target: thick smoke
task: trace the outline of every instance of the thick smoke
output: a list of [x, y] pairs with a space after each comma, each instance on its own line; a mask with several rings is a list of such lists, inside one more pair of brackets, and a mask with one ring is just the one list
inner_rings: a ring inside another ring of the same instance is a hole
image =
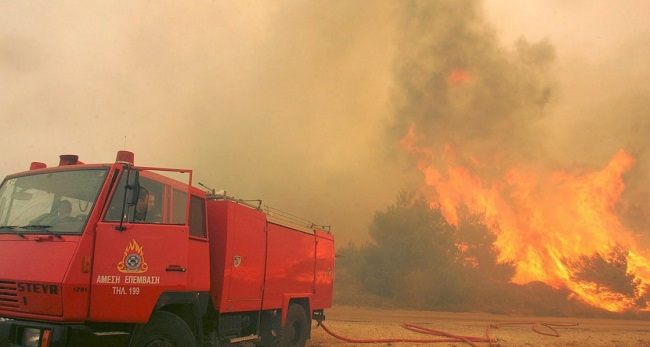
[[627, 227], [637, 233], [646, 249], [650, 246], [650, 153], [648, 149], [650, 145], [650, 89], [647, 84], [650, 73], [646, 63], [650, 58], [650, 31], [641, 31], [628, 41], [616, 45], [614, 50], [595, 63], [589, 63], [583, 58], [574, 58], [561, 64], [557, 72], [563, 76], [564, 85], [561, 90], [562, 97], [555, 109], [553, 121], [558, 130], [549, 145], [552, 149], [558, 164], [564, 167], [599, 167], [606, 163], [617, 150], [623, 149], [635, 158], [634, 167], [624, 175], [625, 190], [620, 203], [617, 207], [618, 214]]
[[255, 199], [322, 224], [331, 224], [343, 243], [351, 239], [363, 239], [373, 212], [384, 207], [402, 186], [400, 175], [384, 162], [384, 127], [390, 115], [388, 97], [392, 78], [393, 34], [392, 4], [342, 1], [314, 2], [232, 2], [164, 3], [106, 1], [83, 7], [70, 4], [3, 3], [0, 7], [0, 107], [2, 111], [3, 147], [12, 149], [1, 161], [3, 174], [26, 169], [31, 161], [42, 161], [55, 166], [61, 153], [76, 153], [86, 162], [111, 162], [117, 150], [134, 150], [137, 165], [194, 168], [196, 181], [240, 198]]
[[[400, 87], [396, 115], [396, 137], [404, 136], [412, 126], [421, 146], [428, 146], [442, 155], [446, 145], [451, 145], [463, 161], [475, 160], [487, 164], [498, 158], [499, 164], [523, 160], [537, 160], [543, 150], [542, 142], [546, 136], [543, 122], [547, 116], [547, 108], [555, 92], [547, 70], [556, 58], [553, 46], [547, 41], [530, 43], [524, 39], [517, 41], [515, 50], [509, 53], [500, 46], [494, 30], [484, 17], [481, 1], [438, 1], [434, 2], [415, 2], [405, 8], [402, 14], [399, 53], [397, 57], [397, 82]], [[501, 170], [504, 166], [487, 169]]]
[[[5, 149], [0, 170], [4, 174], [25, 169], [32, 160], [55, 165], [59, 154], [76, 153], [86, 162], [111, 162], [117, 150], [126, 149], [136, 152], [136, 164], [194, 168], [195, 180], [242, 198], [254, 198], [325, 224], [333, 224], [341, 245], [365, 237], [373, 212], [390, 204], [401, 188], [413, 189], [422, 179], [398, 144], [413, 124], [427, 146], [439, 147], [445, 141], [474, 156], [460, 159], [488, 162], [498, 156], [510, 161], [539, 160], [559, 166], [602, 165], [620, 148], [627, 148], [637, 159], [637, 165], [627, 178], [626, 204], [622, 211], [639, 231], [647, 227], [648, 121], [648, 26], [639, 3], [606, 8], [607, 1], [574, 2], [448, 1], [344, 1], [218, 2], [153, 2], [101, 1], [88, 5], [26, 1], [0, 3], [0, 145]], [[617, 31], [617, 52], [605, 45], [598, 58], [566, 54], [566, 47], [585, 48], [587, 42], [603, 42], [608, 29]], [[540, 37], [518, 39], [524, 26], [535, 23]], [[534, 7], [547, 6], [554, 11], [536, 11]], [[500, 168], [488, 167], [496, 176]]]
[[[645, 82], [650, 75], [646, 63], [650, 57], [650, 34], [647, 30], [626, 43], [613, 45], [615, 51], [600, 52], [598, 56], [584, 57], [565, 47], [559, 51], [565, 54], [560, 57], [554, 43], [545, 37], [533, 42], [523, 37], [504, 45], [493, 22], [487, 20], [482, 1], [416, 1], [405, 4], [399, 13], [396, 64], [396, 110], [393, 127], [394, 142], [400, 140], [413, 128], [418, 146], [430, 148], [434, 154], [434, 168], [438, 161], [441, 166], [452, 156], [454, 160], [476, 170], [475, 174], [487, 179], [500, 177], [513, 165], [544, 167], [549, 170], [593, 170], [604, 166], [618, 150], [624, 149], [636, 159], [635, 167], [624, 176], [626, 189], [618, 210], [623, 221], [640, 234], [647, 235], [650, 219], [648, 178], [650, 173], [649, 139], [650, 119], [648, 104], [650, 89]], [[603, 22], [615, 21], [609, 18]]]

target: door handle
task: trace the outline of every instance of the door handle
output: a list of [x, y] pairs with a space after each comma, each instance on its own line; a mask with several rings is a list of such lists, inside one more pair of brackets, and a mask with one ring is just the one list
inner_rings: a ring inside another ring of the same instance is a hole
[[167, 273], [168, 272], [186, 272], [186, 268], [181, 267], [177, 265], [171, 265], [166, 268]]

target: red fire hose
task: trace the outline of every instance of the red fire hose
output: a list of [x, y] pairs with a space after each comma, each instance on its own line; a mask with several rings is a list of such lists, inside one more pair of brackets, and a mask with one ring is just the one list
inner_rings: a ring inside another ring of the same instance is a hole
[[[498, 346], [497, 340], [490, 336], [490, 329], [513, 325], [530, 325], [535, 332], [543, 335], [559, 337], [560, 333], [554, 327], [562, 327], [577, 326], [576, 322], [563, 324], [549, 323], [514, 322], [491, 324], [486, 328], [486, 337], [476, 337], [456, 335], [408, 323], [401, 325], [406, 329], [414, 332], [441, 337], [442, 338], [428, 339], [398, 338], [382, 339], [354, 339], [341, 336], [333, 332], [320, 321], [317, 325], [324, 329], [327, 333], [336, 338], [343, 341], [353, 343], [396, 343], [400, 342], [407, 343], [438, 343], [459, 342], [466, 343], [473, 347], [480, 347], [475, 343], [488, 343], [490, 347]], [[537, 326], [544, 326], [552, 332], [540, 331]]]

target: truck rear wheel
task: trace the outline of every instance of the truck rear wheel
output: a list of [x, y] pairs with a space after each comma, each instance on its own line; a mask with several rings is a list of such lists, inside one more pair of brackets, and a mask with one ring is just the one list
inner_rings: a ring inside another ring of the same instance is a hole
[[302, 305], [296, 304], [289, 304], [285, 326], [281, 329], [280, 336], [280, 346], [285, 347], [304, 347], [311, 327], [310, 322]]
[[153, 313], [150, 319], [146, 324], [138, 325], [135, 329], [132, 336], [130, 347], [195, 347], [196, 343], [192, 332], [187, 323], [177, 316], [167, 311], [158, 311]]

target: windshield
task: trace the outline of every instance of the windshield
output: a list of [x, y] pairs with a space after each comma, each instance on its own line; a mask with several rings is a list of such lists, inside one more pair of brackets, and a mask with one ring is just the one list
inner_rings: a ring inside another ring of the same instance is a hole
[[0, 188], [0, 232], [28, 233], [52, 233], [56, 235], [60, 233], [81, 233], [94, 206], [99, 192], [107, 174], [107, 169], [85, 169], [81, 170], [41, 173], [9, 178], [5, 180]]

